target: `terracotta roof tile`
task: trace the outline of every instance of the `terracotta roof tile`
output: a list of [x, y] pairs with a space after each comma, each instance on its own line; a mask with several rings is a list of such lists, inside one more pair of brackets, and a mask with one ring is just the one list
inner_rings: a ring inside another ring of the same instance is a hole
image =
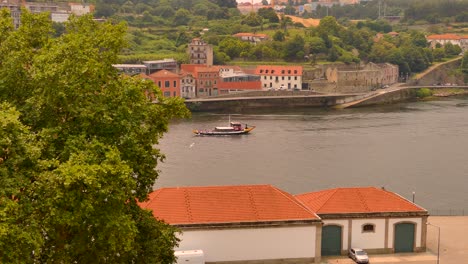
[[395, 193], [385, 190], [373, 187], [358, 187], [354, 188], [339, 188], [313, 192], [298, 195], [294, 196], [301, 201], [313, 211], [319, 215], [321, 214], [336, 213], [372, 213], [395, 212], [424, 212], [426, 210], [407, 200]]
[[255, 70], [255, 74], [260, 75], [285, 76], [302, 76], [303, 67], [301, 66], [292, 66], [272, 65], [258, 65]]
[[460, 40], [462, 37], [458, 35], [454, 34], [442, 34], [440, 35], [431, 35], [427, 36], [427, 39], [436, 40]]
[[149, 195], [149, 200], [138, 204], [143, 208], [151, 209], [155, 217], [165, 221], [170, 224], [189, 224], [222, 223], [298, 220], [319, 220], [318, 216], [309, 210], [293, 196], [270, 185], [244, 185], [240, 186], [221, 186], [199, 187], [164, 188], [156, 190]]
[[179, 77], [179, 75], [170, 71], [166, 70], [162, 70], [155, 72], [149, 75], [151, 77]]

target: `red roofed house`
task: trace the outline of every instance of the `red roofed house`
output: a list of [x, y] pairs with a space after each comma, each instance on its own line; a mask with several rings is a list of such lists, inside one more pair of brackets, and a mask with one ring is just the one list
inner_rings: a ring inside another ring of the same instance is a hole
[[167, 70], [161, 70], [151, 74], [148, 76], [162, 91], [164, 96], [167, 97], [173, 97], [180, 96], [180, 84], [181, 76], [178, 74], [171, 72]]
[[321, 256], [346, 254], [349, 248], [355, 247], [362, 248], [371, 253], [389, 253], [426, 251], [426, 236], [428, 212], [424, 209], [396, 194], [387, 190], [373, 187], [363, 188], [339, 188], [307, 193], [294, 196], [299, 200], [303, 202], [309, 209], [321, 217], [323, 224], [321, 242]]
[[208, 66], [192, 64], [182, 64], [180, 69], [184, 72], [191, 73], [195, 81], [196, 97], [205, 97], [214, 96], [236, 92], [243, 91], [261, 90], [261, 84], [260, 77], [252, 74], [246, 74], [237, 66]]
[[262, 87], [265, 90], [270, 90], [293, 89], [302, 89], [302, 74], [303, 70], [302, 66], [288, 66], [266, 65], [260, 65], [255, 69], [255, 73], [261, 77]]
[[238, 34], [234, 34], [233, 36], [243, 41], [250, 42], [254, 44], [255, 44], [262, 41], [268, 40], [268, 35], [264, 34], [245, 33], [236, 33]]
[[442, 45], [442, 46], [448, 43], [450, 43], [454, 45], [458, 45], [465, 52], [468, 48], [468, 36], [459, 35], [455, 34], [440, 34], [438, 35], [430, 35], [426, 37], [427, 41], [429, 42], [431, 47], [433, 48], [438, 44]]
[[265, 263], [305, 263], [320, 262], [320, 247], [321, 221], [319, 217], [291, 195], [270, 185], [244, 185], [240, 186], [222, 186], [165, 188], [159, 189], [151, 193], [148, 201], [140, 203], [140, 207], [152, 210], [155, 217], [181, 229], [183, 232], [180, 236], [181, 241], [177, 250], [182, 251], [202, 250], [207, 263], [217, 263], [221, 262], [238, 263], [258, 262]]

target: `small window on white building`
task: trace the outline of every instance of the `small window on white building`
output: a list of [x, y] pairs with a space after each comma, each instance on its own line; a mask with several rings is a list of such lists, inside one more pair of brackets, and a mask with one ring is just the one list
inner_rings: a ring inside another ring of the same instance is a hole
[[363, 233], [370, 232], [375, 232], [375, 225], [373, 224], [364, 224], [362, 227], [362, 231]]

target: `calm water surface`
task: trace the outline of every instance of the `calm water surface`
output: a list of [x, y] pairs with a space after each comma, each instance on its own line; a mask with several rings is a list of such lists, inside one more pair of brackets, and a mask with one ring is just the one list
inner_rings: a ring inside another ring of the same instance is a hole
[[415, 202], [429, 210], [462, 209], [468, 214], [468, 98], [451, 98], [437, 101], [404, 103], [386, 106], [340, 110], [313, 109], [288, 111], [267, 111], [231, 115], [231, 119], [258, 126], [249, 136], [197, 137], [192, 134], [192, 128], [204, 129], [228, 124], [228, 114], [194, 114], [190, 120], [175, 121], [170, 126], [169, 133], [164, 136], [159, 145], [167, 160], [157, 166], [161, 173], [155, 187], [255, 184], [271, 184], [294, 194], [339, 187], [369, 186], [384, 187], [401, 195], [410, 200], [415, 191]]

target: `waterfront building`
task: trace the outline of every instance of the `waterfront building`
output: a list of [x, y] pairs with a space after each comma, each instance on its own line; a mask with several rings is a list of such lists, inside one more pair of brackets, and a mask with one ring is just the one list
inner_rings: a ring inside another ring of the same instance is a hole
[[236, 66], [229, 66], [225, 65], [221, 66], [208, 66], [193, 64], [181, 64], [181, 70], [192, 74], [195, 79], [196, 91], [196, 97], [204, 97], [221, 95], [246, 91], [261, 90], [261, 83], [258, 75], [244, 73], [240, 67]]
[[149, 75], [148, 77], [160, 88], [162, 92], [164, 97], [176, 97], [181, 95], [180, 92], [180, 83], [181, 77], [180, 75], [167, 70], [160, 70]]
[[323, 225], [321, 236], [322, 245], [321, 250], [321, 255], [345, 255], [350, 248], [362, 248], [371, 253], [385, 253], [420, 252], [426, 250], [426, 240], [428, 211], [395, 193], [388, 191], [383, 188], [367, 187], [356, 187], [354, 188], [338, 188], [301, 194], [294, 196], [322, 219]]
[[303, 69], [302, 66], [292, 66], [284, 65], [286, 66], [270, 65], [261, 65], [256, 67], [255, 72], [256, 75], [260, 76], [261, 84], [263, 90], [273, 90], [302, 89], [302, 73]]
[[196, 80], [192, 74], [193, 73], [182, 71], [181, 74], [181, 96], [188, 99], [197, 97], [196, 96]]
[[204, 251], [206, 261], [212, 263], [224, 262], [241, 263], [260, 261], [267, 263], [320, 263], [321, 256], [333, 256], [346, 255], [350, 248], [358, 247], [374, 254], [386, 254], [406, 252], [420, 252], [426, 250], [428, 212], [423, 208], [384, 188], [368, 187], [340, 188], [311, 192], [294, 196], [271, 185], [242, 185], [234, 186], [182, 187], [158, 189], [151, 193], [147, 202], [138, 203], [142, 208], [152, 210], [153, 216], [184, 231], [179, 237], [181, 241], [176, 251]]
[[263, 263], [320, 263], [319, 247], [320, 243], [321, 222], [318, 216], [312, 212], [290, 194], [270, 185], [242, 185], [237, 186], [180, 187], [159, 189], [149, 194], [149, 200], [139, 204], [142, 208], [152, 210], [154, 217], [178, 228], [183, 232], [179, 234], [180, 242], [177, 251], [185, 251], [202, 250], [206, 263], [218, 263], [222, 262], [237, 263], [248, 263], [256, 261]]
[[386, 63], [377, 64], [373, 63], [369, 63], [364, 65], [328, 65], [324, 71], [324, 76], [328, 83], [332, 83], [337, 91], [344, 92], [359, 92], [368, 91], [374, 88], [380, 88], [386, 85], [391, 85], [398, 82], [399, 73], [399, 69], [397, 65]]

